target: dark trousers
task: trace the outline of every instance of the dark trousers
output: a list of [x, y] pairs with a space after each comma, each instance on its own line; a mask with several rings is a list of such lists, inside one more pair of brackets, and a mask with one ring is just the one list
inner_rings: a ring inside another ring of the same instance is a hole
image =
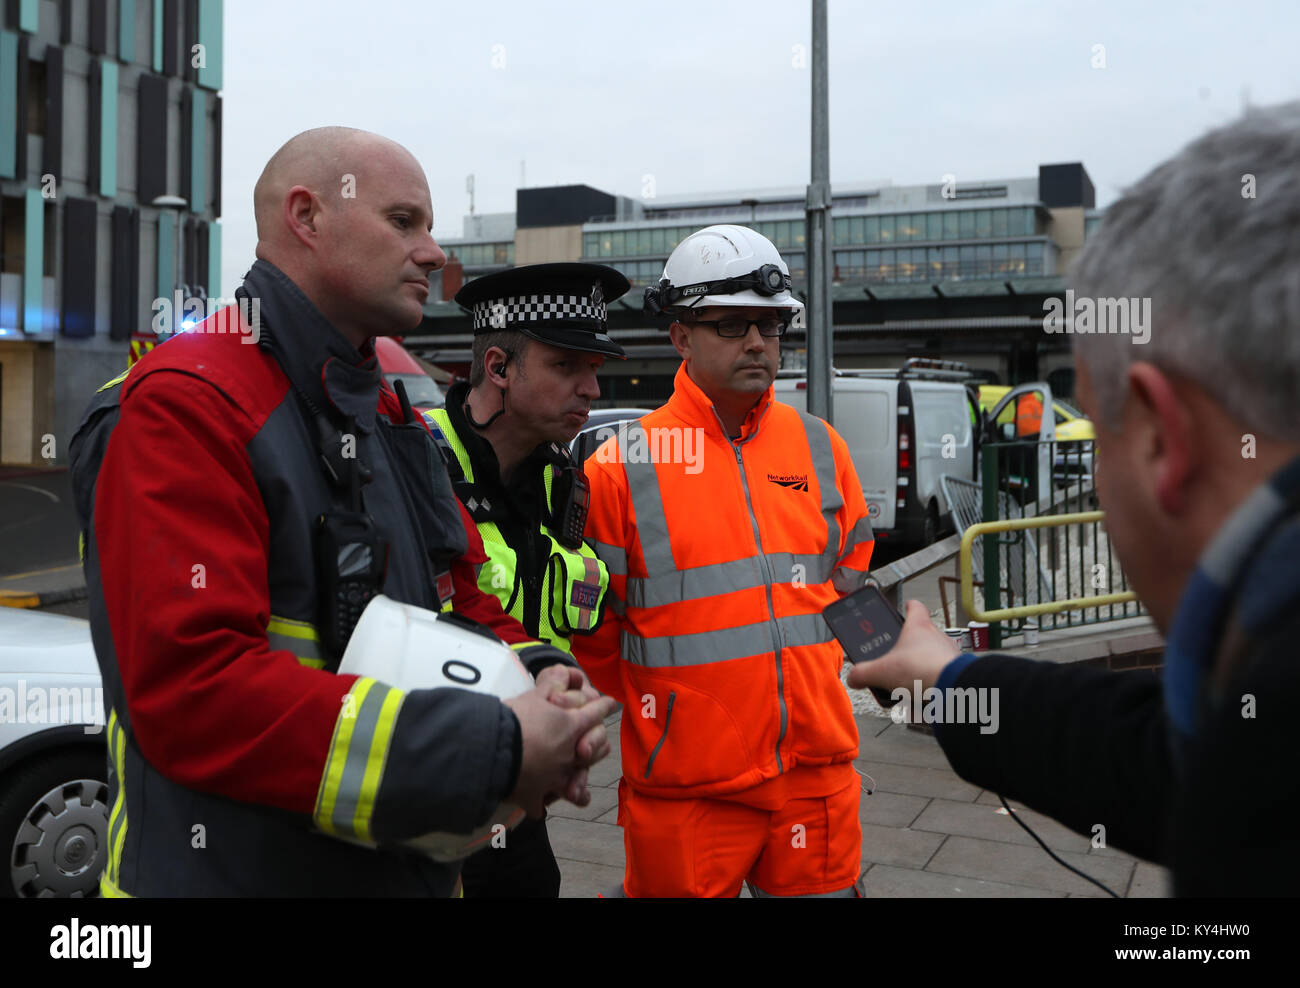
[[465, 898], [558, 898], [561, 875], [547, 835], [545, 818], [538, 820], [528, 818], [506, 834], [504, 847], [486, 847], [465, 860], [462, 870], [463, 889]]

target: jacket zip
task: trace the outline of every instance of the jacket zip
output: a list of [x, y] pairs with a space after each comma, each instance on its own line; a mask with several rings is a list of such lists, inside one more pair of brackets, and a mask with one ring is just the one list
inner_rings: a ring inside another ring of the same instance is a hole
[[670, 691], [667, 708], [664, 728], [660, 738], [651, 754], [644, 774], [644, 778], [649, 778], [655, 760], [666, 739], [670, 724], [675, 698], [675, 691]]
[[[741, 444], [731, 441], [721, 420], [714, 407], [714, 412], [724, 435], [732, 445], [735, 455], [745, 496], [765, 583], [766, 596], [775, 657], [778, 691], [778, 702], [780, 714], [780, 729], [775, 753], [778, 766], [778, 773], [783, 773], [783, 763], [779, 748], [786, 734], [788, 717], [783, 690], [782, 646], [779, 628], [775, 616], [772, 588], [775, 580], [763, 547], [742, 458]], [[754, 439], [761, 424], [761, 418], [750, 437]]]

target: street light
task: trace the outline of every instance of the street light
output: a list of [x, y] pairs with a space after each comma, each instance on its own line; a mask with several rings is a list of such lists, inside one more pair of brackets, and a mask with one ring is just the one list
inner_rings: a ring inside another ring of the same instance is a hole
[[[188, 199], [174, 195], [160, 195], [152, 200], [152, 206], [162, 209], [169, 209], [175, 212], [174, 278], [175, 286], [181, 293], [182, 307], [189, 294], [188, 286], [182, 279], [183, 259], [181, 241], [182, 214], [188, 207]], [[183, 329], [190, 329], [194, 325], [191, 320], [188, 326], [184, 321], [179, 323]], [[176, 313], [176, 320], [181, 320], [183, 313], [183, 307], [181, 312]]]

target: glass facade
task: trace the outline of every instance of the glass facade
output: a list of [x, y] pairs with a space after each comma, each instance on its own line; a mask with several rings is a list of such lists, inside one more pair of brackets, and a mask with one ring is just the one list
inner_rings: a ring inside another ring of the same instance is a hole
[[1045, 275], [1046, 248], [1042, 241], [963, 245], [845, 250], [834, 250], [835, 281], [868, 283], [951, 280]]
[[[934, 281], [947, 279], [1034, 276], [1047, 274], [1044, 242], [1021, 239], [1038, 235], [1035, 206], [1018, 206], [833, 217], [832, 226], [833, 247], [834, 256], [836, 282]], [[660, 276], [668, 254], [699, 225], [630, 228], [588, 229], [583, 234], [583, 259], [610, 263], [637, 285], [653, 284]], [[805, 278], [805, 219], [759, 220], [748, 224], [774, 242], [789, 265], [796, 282]], [[730, 218], [720, 209], [700, 218], [718, 222]], [[947, 246], [943, 241], [962, 241]]]
[[500, 266], [509, 266], [514, 264], [514, 241], [460, 244], [454, 243], [445, 243], [441, 244], [449, 259], [454, 257], [465, 267]]

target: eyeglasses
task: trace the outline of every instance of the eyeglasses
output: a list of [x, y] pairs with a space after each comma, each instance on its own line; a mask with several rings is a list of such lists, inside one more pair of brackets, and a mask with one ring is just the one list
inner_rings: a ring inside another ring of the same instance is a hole
[[790, 326], [790, 320], [776, 317], [764, 317], [760, 319], [732, 318], [717, 320], [694, 320], [688, 324], [695, 326], [711, 326], [721, 338], [741, 338], [747, 335], [751, 325], [757, 326], [761, 337], [782, 337]]

